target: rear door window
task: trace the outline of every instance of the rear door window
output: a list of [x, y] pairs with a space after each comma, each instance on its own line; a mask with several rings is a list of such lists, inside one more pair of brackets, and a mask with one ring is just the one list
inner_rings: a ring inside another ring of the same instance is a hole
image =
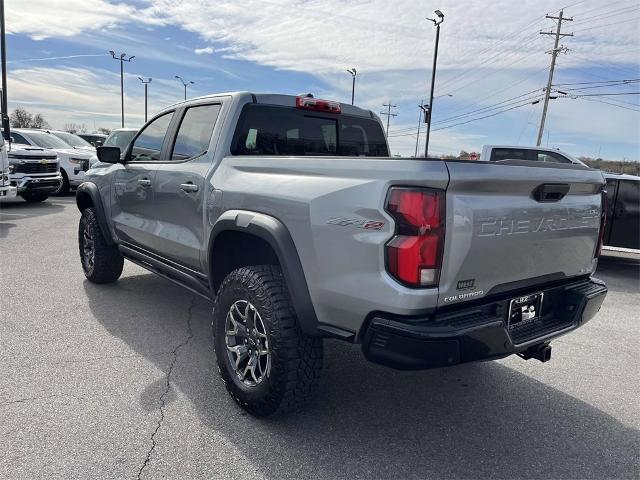
[[530, 158], [529, 150], [525, 149], [501, 148], [496, 148], [492, 150], [490, 161], [513, 160], [529, 160]]
[[294, 108], [254, 104], [249, 104], [243, 108], [233, 140], [231, 154], [238, 155], [302, 156], [306, 155], [313, 156], [327, 155], [334, 156], [371, 156], [388, 157], [388, 151], [383, 131], [378, 122], [372, 119], [340, 114], [326, 114], [299, 110]]
[[211, 105], [201, 105], [188, 108], [185, 113], [180, 125], [171, 156], [171, 160], [184, 160], [202, 155], [207, 152], [213, 131], [221, 107], [218, 103]]

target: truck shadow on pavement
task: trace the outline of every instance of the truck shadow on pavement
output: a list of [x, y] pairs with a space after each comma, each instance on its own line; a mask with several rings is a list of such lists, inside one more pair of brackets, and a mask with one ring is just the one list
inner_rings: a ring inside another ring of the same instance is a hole
[[[165, 394], [164, 422], [181, 407], [178, 402], [189, 401], [198, 414], [199, 423], [161, 425], [155, 438], [159, 450], [163, 443], [172, 445], [174, 460], [186, 478], [190, 472], [215, 471], [213, 451], [218, 462], [230, 462], [240, 454], [259, 474], [269, 478], [513, 478], [517, 477], [572, 478], [633, 478], [637, 473], [639, 432], [589, 404], [495, 361], [421, 372], [398, 372], [366, 362], [357, 346], [331, 341], [325, 342], [325, 365], [321, 385], [315, 400], [299, 413], [263, 420], [253, 418], [234, 405], [219, 378], [212, 351], [210, 304], [155, 276], [135, 273], [108, 287], [83, 283], [93, 315], [109, 333], [125, 341], [133, 351], [154, 363], [166, 375], [140, 392], [140, 401], [147, 409], [158, 409], [170, 362], [166, 354], [188, 339], [188, 322], [194, 337], [177, 351], [177, 360], [170, 374], [170, 391]], [[199, 453], [180, 457], [177, 438], [191, 438], [199, 444], [184, 449]], [[139, 431], [139, 436], [147, 438], [152, 432]], [[198, 429], [209, 431], [209, 435], [197, 433]], [[552, 363], [539, 368], [554, 368]]]
[[28, 203], [20, 198], [13, 199], [0, 202], [0, 221], [14, 221], [29, 218], [58, 213], [62, 212], [67, 204], [71, 203], [75, 204], [75, 198], [63, 197], [51, 197], [40, 203]]

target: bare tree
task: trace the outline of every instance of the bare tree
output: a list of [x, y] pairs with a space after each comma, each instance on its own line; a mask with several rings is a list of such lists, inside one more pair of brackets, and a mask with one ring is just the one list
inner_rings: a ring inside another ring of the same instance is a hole
[[108, 128], [102, 127], [101, 127], [97, 129], [97, 132], [100, 133], [107, 135], [109, 135], [110, 134], [112, 130]]
[[23, 108], [18, 107], [10, 114], [10, 122], [12, 127], [17, 128], [51, 128], [50, 124], [49, 124], [39, 112], [33, 115]]
[[38, 128], [47, 129], [51, 128], [51, 126], [44, 118], [40, 113], [36, 113], [33, 117], [31, 128]]
[[10, 114], [10, 123], [12, 127], [17, 128], [29, 128], [33, 120], [33, 116], [29, 112], [22, 108], [18, 107]]
[[65, 131], [75, 134], [80, 133], [86, 133], [88, 129], [87, 128], [86, 124], [67, 123], [63, 127]]

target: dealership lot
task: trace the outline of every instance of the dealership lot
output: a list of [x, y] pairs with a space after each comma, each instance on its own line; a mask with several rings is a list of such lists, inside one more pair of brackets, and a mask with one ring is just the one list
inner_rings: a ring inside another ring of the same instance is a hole
[[640, 443], [639, 264], [610, 258], [601, 261], [599, 276], [607, 282], [610, 291], [600, 314], [582, 329], [555, 341], [552, 361], [545, 364], [516, 358], [421, 372], [399, 372], [367, 363], [356, 346], [327, 341], [321, 391], [302, 413], [262, 421], [248, 416], [230, 400], [216, 371], [210, 340], [210, 303], [127, 262], [123, 276], [115, 285], [99, 286], [86, 282], [78, 259], [77, 232], [78, 213], [74, 197], [60, 197], [36, 205], [17, 200], [0, 206], [1, 301], [0, 308], [0, 436], [4, 439], [0, 465], [0, 478], [152, 478], [175, 477], [242, 478], [535, 478], [638, 478]]

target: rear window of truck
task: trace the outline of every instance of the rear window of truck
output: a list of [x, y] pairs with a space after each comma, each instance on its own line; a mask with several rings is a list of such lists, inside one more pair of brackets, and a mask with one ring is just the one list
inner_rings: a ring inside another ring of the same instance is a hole
[[382, 128], [378, 122], [372, 119], [341, 114], [324, 114], [320, 112], [312, 112], [288, 107], [254, 104], [246, 104], [242, 111], [235, 131], [231, 149], [232, 155], [302, 156], [353, 156], [388, 157], [389, 153]]

